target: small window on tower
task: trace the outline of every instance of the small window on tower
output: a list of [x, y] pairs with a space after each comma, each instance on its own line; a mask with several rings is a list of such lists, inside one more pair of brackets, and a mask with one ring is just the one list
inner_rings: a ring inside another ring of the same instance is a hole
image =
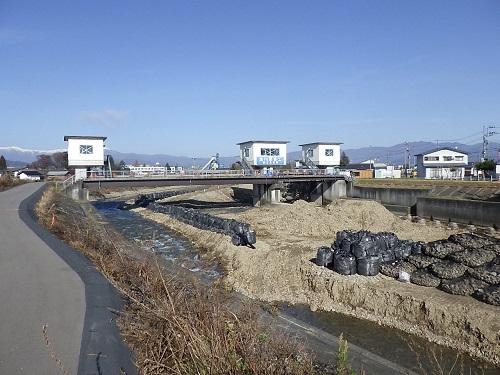
[[80, 154], [93, 154], [93, 146], [91, 145], [80, 145]]
[[261, 148], [261, 156], [279, 156], [279, 149], [275, 148]]

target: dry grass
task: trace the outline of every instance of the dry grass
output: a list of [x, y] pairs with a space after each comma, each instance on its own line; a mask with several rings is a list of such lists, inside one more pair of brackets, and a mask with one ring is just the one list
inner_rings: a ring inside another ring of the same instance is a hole
[[[261, 320], [258, 308], [253, 302], [236, 300], [223, 288], [216, 284], [208, 287], [176, 274], [167, 274], [157, 258], [139, 251], [133, 252], [127, 250], [131, 245], [90, 220], [88, 214], [75, 202], [51, 189], [44, 196], [36, 208], [41, 223], [59, 237], [85, 253], [95, 265], [130, 301], [118, 322], [125, 341], [134, 349], [137, 359], [136, 364], [141, 374], [315, 374], [312, 354], [307, 351], [304, 345], [293, 338], [277, 332], [272, 327]], [[133, 254], [143, 254], [140, 258]]]
[[[126, 341], [135, 349], [141, 348], [141, 354], [138, 363], [142, 373], [153, 374], [304, 374], [313, 373], [312, 358], [301, 345], [280, 335], [270, 327], [259, 323], [256, 307], [251, 303], [235, 306], [224, 291], [219, 288], [200, 289], [183, 283], [173, 277], [167, 279], [161, 276], [151, 283], [156, 286], [151, 289], [152, 294], [158, 294], [152, 299], [147, 293], [138, 295], [141, 299], [134, 298], [134, 304], [128, 311], [128, 316], [122, 323], [129, 322], [133, 324], [122, 324]], [[161, 273], [146, 271], [144, 275], [163, 275]]]
[[480, 368], [474, 371], [469, 367], [465, 365], [465, 354], [457, 353], [454, 357], [450, 357], [445, 354], [442, 348], [433, 348], [429, 349], [429, 347], [411, 338], [410, 336], [406, 337], [401, 336], [408, 344], [415, 357], [418, 368], [418, 373], [421, 375], [454, 375], [452, 374], [462, 375], [485, 374], [484, 370]]
[[28, 181], [17, 179], [19, 178], [14, 178], [7, 173], [5, 173], [0, 176], [0, 191], [3, 191], [22, 184], [26, 183]]

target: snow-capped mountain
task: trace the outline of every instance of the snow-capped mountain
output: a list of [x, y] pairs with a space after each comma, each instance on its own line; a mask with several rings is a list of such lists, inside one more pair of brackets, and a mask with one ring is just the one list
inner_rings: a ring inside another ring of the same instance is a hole
[[37, 150], [25, 149], [17, 146], [5, 147], [0, 147], [0, 156], [3, 155], [6, 160], [9, 167], [18, 166], [22, 166], [33, 162], [37, 160], [37, 156], [42, 154], [49, 155], [59, 152], [67, 151], [67, 149], [45, 150]]

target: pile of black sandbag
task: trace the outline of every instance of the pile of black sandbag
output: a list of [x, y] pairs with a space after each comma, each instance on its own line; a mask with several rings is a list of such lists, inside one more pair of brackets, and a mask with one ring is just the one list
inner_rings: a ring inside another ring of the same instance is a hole
[[155, 202], [150, 202], [147, 207], [154, 212], [166, 214], [173, 218], [200, 229], [207, 230], [222, 234], [231, 236], [232, 243], [237, 246], [244, 246], [256, 244], [256, 235], [255, 231], [251, 230], [249, 224], [229, 219], [225, 219], [195, 210], [177, 205], [162, 205]]
[[368, 276], [373, 276], [379, 273], [380, 265], [384, 262], [390, 262], [403, 259], [414, 252], [421, 252], [421, 243], [414, 243], [399, 240], [394, 233], [386, 232], [382, 232], [375, 234], [368, 231], [338, 231], [335, 240], [330, 247], [322, 247], [318, 249], [317, 255], [316, 264], [328, 267], [341, 274], [346, 275], [358, 274]]
[[371, 276], [381, 273], [394, 278], [400, 278], [402, 274], [409, 275], [409, 281], [415, 284], [430, 287], [437, 287], [446, 292], [459, 295], [470, 295], [481, 301], [495, 305], [500, 306], [500, 241], [490, 237], [486, 237], [470, 234], [458, 234], [452, 235], [446, 240], [433, 241], [428, 243], [399, 240], [394, 233], [384, 232], [374, 234], [367, 231], [354, 232], [350, 231], [341, 231], [336, 233], [336, 239], [330, 247], [320, 247], [317, 252], [316, 264], [330, 268], [339, 273], [345, 275], [357, 274]]
[[159, 200], [171, 197], [188, 193], [189, 191], [172, 191], [168, 192], [158, 193], [144, 194], [138, 195], [137, 199], [135, 201], [135, 205], [141, 207], [146, 207], [152, 202], [156, 202], [154, 201]]

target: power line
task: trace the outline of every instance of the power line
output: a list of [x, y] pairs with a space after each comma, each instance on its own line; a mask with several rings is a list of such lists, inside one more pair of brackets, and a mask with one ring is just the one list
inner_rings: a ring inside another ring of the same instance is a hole
[[481, 132], [477, 132], [477, 133], [472, 134], [468, 136], [463, 137], [458, 139], [450, 140], [439, 140], [442, 142], [455, 142], [460, 141], [464, 139], [470, 138], [474, 136], [476, 136], [482, 134]]
[[494, 131], [490, 130], [496, 128], [496, 126], [483, 126], [483, 142], [482, 157], [481, 161], [484, 161], [486, 157], [487, 152], [488, 138], [487, 140], [488, 137], [498, 133]]
[[465, 143], [464, 144], [468, 145], [476, 143], [480, 143], [482, 142], [482, 138], [477, 138], [469, 142]]

